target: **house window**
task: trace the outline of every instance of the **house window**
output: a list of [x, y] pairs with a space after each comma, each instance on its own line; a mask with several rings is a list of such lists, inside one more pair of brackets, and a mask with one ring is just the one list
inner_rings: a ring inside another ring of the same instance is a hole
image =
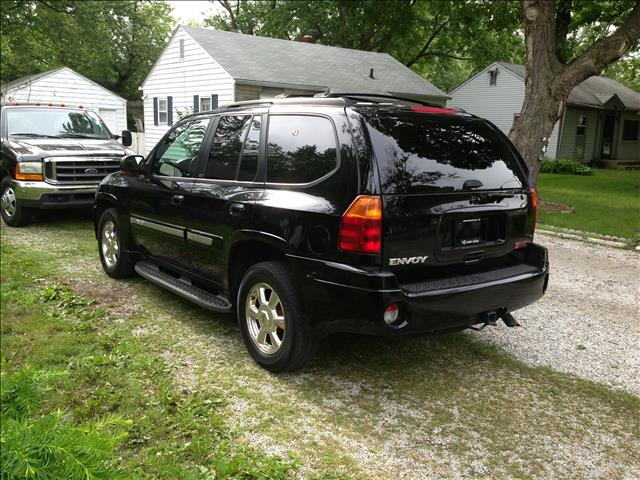
[[625, 119], [623, 123], [623, 127], [622, 140], [625, 141], [638, 142], [640, 135], [640, 120]]
[[202, 96], [204, 97], [200, 97], [199, 104], [199, 111], [207, 111], [211, 110], [211, 98], [207, 96]]
[[580, 115], [577, 120], [577, 124], [576, 135], [580, 135], [584, 136], [586, 131], [586, 127], [587, 121], [586, 116], [582, 115]]
[[513, 117], [513, 124], [515, 124], [520, 116], [519, 112], [518, 114], [514, 114]]
[[168, 104], [167, 99], [159, 99], [158, 102], [158, 117], [159, 123], [164, 123], [164, 124], [168, 123]]
[[180, 59], [184, 59], [184, 39], [181, 39], [179, 42], [179, 57]]
[[490, 78], [490, 86], [494, 86], [497, 84], [497, 80], [498, 70], [499, 69], [489, 70]]

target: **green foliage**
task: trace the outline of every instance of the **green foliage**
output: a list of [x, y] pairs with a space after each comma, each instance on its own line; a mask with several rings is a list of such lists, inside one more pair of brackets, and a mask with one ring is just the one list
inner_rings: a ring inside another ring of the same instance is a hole
[[544, 159], [539, 173], [569, 174], [576, 175], [592, 175], [593, 173], [590, 167], [576, 160], [564, 160]]
[[205, 20], [204, 24], [220, 29], [277, 38], [296, 40], [307, 34], [313, 34], [321, 44], [388, 53], [416, 71], [444, 90], [449, 90], [492, 61], [501, 60], [518, 62], [524, 60], [524, 44], [522, 34], [518, 30], [521, 12], [518, 2], [480, 2], [473, 0], [441, 2], [373, 0], [354, 2], [335, 0], [328, 1], [276, 0], [268, 2], [256, 1], [223, 1], [224, 10]]
[[605, 72], [604, 75], [617, 80], [628, 87], [640, 93], [640, 56], [637, 54], [637, 48], [635, 53], [628, 55], [617, 62], [610, 65]]
[[109, 415], [97, 421], [78, 424], [71, 421], [63, 411], [58, 410], [38, 415], [42, 405], [43, 390], [52, 377], [59, 376], [59, 372], [38, 371], [30, 367], [25, 367], [13, 373], [2, 372], [0, 393], [1, 415], [1, 443], [0, 462], [3, 479], [25, 478], [48, 479], [72, 478], [99, 479], [120, 478], [119, 472], [108, 462], [117, 443], [126, 438], [125, 428], [132, 423], [116, 415]]
[[[219, 29], [277, 38], [296, 40], [307, 34], [313, 34], [321, 44], [388, 53], [444, 90], [449, 91], [492, 62], [498, 60], [516, 63], [524, 63], [525, 49], [521, 2], [513, 0], [488, 2], [475, 0], [441, 1], [383, 0], [348, 1], [334, 0], [319, 1], [287, 0], [258, 1], [250, 0], [218, 0], [223, 9], [204, 21], [204, 25], [212, 26]], [[565, 36], [561, 36], [558, 47], [559, 58], [570, 59], [588, 47], [595, 39], [604, 35], [624, 21], [634, 4], [633, 0], [597, 0], [586, 2], [572, 2], [568, 0], [557, 0], [556, 7], [559, 18], [563, 10], [568, 13], [568, 22]], [[628, 57], [618, 62], [619, 67], [610, 69], [607, 74], [634, 88], [640, 76], [636, 57]]]
[[171, 31], [173, 23], [170, 7], [164, 1], [104, 1], [50, 0], [46, 2], [33, 0], [3, 0], [0, 4], [0, 18], [3, 26], [0, 35], [0, 79], [3, 83], [25, 75], [41, 72], [64, 66], [68, 66], [105, 87], [129, 99], [139, 98], [138, 88], [163, 49]]

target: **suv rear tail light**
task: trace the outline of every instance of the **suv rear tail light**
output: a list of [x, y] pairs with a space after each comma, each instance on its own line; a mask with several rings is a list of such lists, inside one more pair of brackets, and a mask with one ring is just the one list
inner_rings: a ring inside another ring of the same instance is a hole
[[537, 192], [535, 186], [531, 187], [530, 188], [530, 192], [533, 214], [532, 235], [535, 233], [536, 223], [536, 216], [538, 199], [537, 196]]
[[338, 242], [339, 248], [344, 251], [360, 253], [375, 254], [381, 252], [382, 210], [382, 202], [380, 196], [369, 196], [363, 195], [357, 197], [352, 203], [342, 217], [341, 225]]

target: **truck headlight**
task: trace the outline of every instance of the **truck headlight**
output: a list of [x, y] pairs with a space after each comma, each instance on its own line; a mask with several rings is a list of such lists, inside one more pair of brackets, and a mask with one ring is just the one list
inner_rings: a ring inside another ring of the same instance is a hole
[[15, 173], [15, 180], [32, 180], [41, 181], [43, 180], [42, 167], [42, 162], [40, 161], [35, 162], [31, 161], [27, 162], [21, 162], [17, 163]]

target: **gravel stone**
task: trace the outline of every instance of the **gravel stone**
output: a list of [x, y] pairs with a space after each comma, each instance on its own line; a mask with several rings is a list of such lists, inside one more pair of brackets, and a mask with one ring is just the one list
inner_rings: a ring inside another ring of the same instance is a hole
[[549, 249], [550, 261], [550, 280], [546, 295], [539, 302], [515, 312], [514, 316], [524, 328], [507, 328], [502, 322], [496, 327], [473, 333], [476, 338], [498, 345], [526, 363], [547, 366], [616, 388], [640, 395], [640, 255], [632, 250], [624, 250], [546, 235], [538, 234], [535, 241]]

